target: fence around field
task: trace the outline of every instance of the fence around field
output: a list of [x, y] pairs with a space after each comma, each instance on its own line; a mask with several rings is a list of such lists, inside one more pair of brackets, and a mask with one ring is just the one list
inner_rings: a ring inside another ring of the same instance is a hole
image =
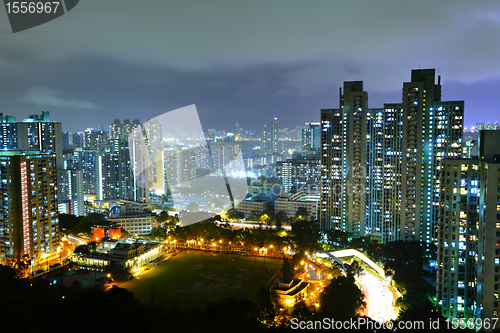
[[190, 242], [186, 242], [178, 241], [175, 246], [176, 249], [185, 249], [198, 250], [212, 252], [217, 252], [229, 254], [235, 254], [245, 256], [252, 256], [274, 258], [281, 259], [285, 257], [290, 259], [294, 256], [288, 251], [278, 250], [274, 248], [266, 247], [249, 247], [216, 243], [206, 244], [194, 244]]

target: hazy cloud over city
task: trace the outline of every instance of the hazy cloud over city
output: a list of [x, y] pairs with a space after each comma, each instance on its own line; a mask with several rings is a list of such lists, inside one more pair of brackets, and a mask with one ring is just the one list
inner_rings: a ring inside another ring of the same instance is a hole
[[223, 1], [173, 1], [85, 0], [61, 18], [35, 28], [14, 34], [10, 30], [6, 12], [0, 10], [0, 112], [17, 117], [19, 121], [31, 114], [50, 111], [52, 120], [63, 122], [63, 131], [77, 131], [97, 125], [108, 125], [116, 118], [138, 118], [143, 121], [179, 107], [196, 104], [203, 128], [233, 128], [236, 121], [244, 128], [257, 128], [274, 117], [280, 118], [280, 127], [291, 127], [319, 119], [319, 109], [338, 107], [338, 89], [344, 80], [363, 80], [369, 95], [369, 107], [381, 107], [383, 102], [400, 102], [402, 82], [410, 80], [411, 68], [436, 68], [436, 73], [442, 75], [443, 100], [465, 100], [465, 126], [499, 120], [500, 60], [500, 4], [496, 1], [413, 1], [314, 1], [239, 2]]

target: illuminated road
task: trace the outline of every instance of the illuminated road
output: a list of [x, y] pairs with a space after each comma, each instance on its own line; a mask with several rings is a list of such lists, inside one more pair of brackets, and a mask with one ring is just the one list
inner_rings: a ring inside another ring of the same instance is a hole
[[69, 235], [61, 237], [60, 250], [59, 255], [48, 260], [42, 260], [38, 265], [34, 265], [31, 269], [32, 273], [40, 270], [47, 271], [49, 270], [49, 266], [56, 264], [61, 264], [72, 256], [75, 248], [80, 245], [85, 245], [86, 241], [79, 237]]
[[86, 241], [82, 238], [70, 235], [65, 236], [73, 243], [75, 247], [82, 245], [86, 245], [87, 243], [87, 241]]
[[397, 315], [397, 310], [394, 305], [397, 298], [393, 297], [395, 295], [392, 291], [393, 287], [389, 286], [388, 282], [380, 277], [378, 274], [369, 269], [365, 269], [356, 279], [361, 286], [365, 297], [366, 306], [365, 315], [378, 322], [385, 322], [389, 320], [396, 319]]
[[390, 285], [390, 279], [385, 277], [384, 270], [370, 259], [364, 254], [356, 250], [350, 249], [342, 250], [328, 253], [318, 253], [317, 256], [341, 261], [346, 263], [350, 262], [353, 256], [361, 260], [363, 271], [356, 279], [360, 286], [365, 298], [366, 306], [364, 314], [374, 320], [380, 322], [385, 322], [389, 320], [396, 319], [399, 310], [395, 306], [395, 301], [402, 295], [394, 287]]
[[[234, 229], [249, 228], [265, 228], [269, 229], [272, 228], [276, 228], [276, 226], [272, 225], [271, 226], [263, 224], [259, 225], [257, 221], [251, 221], [247, 222], [217, 222], [218, 224], [223, 225], [227, 223], [233, 227]], [[291, 226], [287, 225], [283, 225], [281, 228], [284, 230], [290, 231], [291, 230]]]

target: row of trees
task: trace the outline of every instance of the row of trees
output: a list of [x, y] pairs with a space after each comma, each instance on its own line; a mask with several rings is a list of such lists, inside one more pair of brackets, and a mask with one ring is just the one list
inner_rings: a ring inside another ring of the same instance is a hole
[[85, 236], [90, 237], [91, 230], [92, 226], [100, 222], [105, 219], [105, 215], [97, 213], [93, 213], [86, 216], [82, 216], [78, 217], [74, 215], [66, 214], [59, 214], [59, 232], [66, 234], [76, 234], [74, 235], [82, 234], [87, 235]]
[[[291, 232], [287, 232], [279, 229], [257, 228], [234, 229], [227, 225], [218, 225], [212, 220], [202, 222], [182, 227], [174, 226], [167, 234], [178, 241], [199, 240], [203, 239], [206, 242], [241, 244], [251, 247], [259, 247], [257, 248], [272, 246], [276, 248], [291, 247], [295, 253], [313, 252], [322, 248], [319, 242], [319, 226], [317, 222], [305, 220], [299, 220], [293, 223]], [[154, 231], [153, 235], [161, 234], [162, 237], [167, 237], [166, 229], [162, 227], [160, 231]]]

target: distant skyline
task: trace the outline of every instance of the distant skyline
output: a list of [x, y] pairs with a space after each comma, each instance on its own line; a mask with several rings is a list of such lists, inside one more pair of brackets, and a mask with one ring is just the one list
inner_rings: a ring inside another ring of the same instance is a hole
[[124, 0], [86, 0], [61, 18], [24, 32], [12, 34], [5, 10], [0, 10], [0, 112], [20, 119], [49, 110], [53, 120], [62, 122], [64, 131], [76, 132], [99, 125], [108, 126], [114, 119], [137, 118], [142, 122], [168, 111], [196, 103], [203, 129], [232, 129], [237, 121], [244, 128], [257, 129], [278, 117], [281, 129], [319, 120], [321, 108], [338, 108], [338, 90], [344, 81], [363, 80], [371, 108], [382, 107], [383, 103], [400, 102], [403, 82], [410, 81], [411, 69], [434, 68], [441, 79], [443, 100], [465, 100], [465, 126], [469, 128], [477, 122], [490, 123], [500, 120], [500, 44], [495, 42], [500, 34], [500, 4], [496, 1], [420, 1], [411, 3], [398, 1], [334, 2], [277, 2], [184, 1], [141, 2]]

